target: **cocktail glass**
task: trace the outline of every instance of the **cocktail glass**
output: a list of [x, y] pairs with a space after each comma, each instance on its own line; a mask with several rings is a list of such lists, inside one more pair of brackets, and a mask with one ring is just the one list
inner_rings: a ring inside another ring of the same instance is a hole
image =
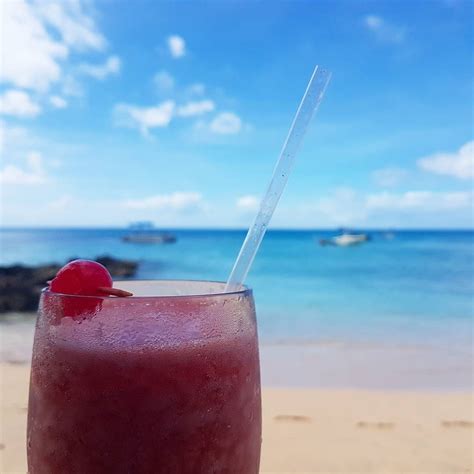
[[139, 474], [222, 473], [258, 474], [261, 439], [261, 408], [258, 342], [252, 291], [244, 286], [237, 291], [224, 292], [225, 283], [200, 281], [120, 281], [116, 286], [133, 292], [134, 296], [125, 298], [62, 295], [45, 289], [41, 296], [34, 342], [28, 418], [28, 465], [30, 474], [121, 474]]

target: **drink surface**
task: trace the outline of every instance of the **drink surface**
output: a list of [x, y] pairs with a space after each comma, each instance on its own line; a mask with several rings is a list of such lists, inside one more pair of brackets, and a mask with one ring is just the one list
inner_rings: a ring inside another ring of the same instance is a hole
[[261, 436], [260, 382], [257, 341], [252, 301], [243, 298], [210, 304], [184, 298], [163, 307], [130, 304], [130, 299], [107, 308], [107, 301], [95, 317], [82, 319], [63, 318], [58, 321], [54, 303], [46, 311], [48, 295], [43, 295], [43, 303], [38, 322], [32, 369], [28, 429], [28, 457], [30, 474], [81, 473], [141, 473], [235, 473], [250, 474], [258, 472]]

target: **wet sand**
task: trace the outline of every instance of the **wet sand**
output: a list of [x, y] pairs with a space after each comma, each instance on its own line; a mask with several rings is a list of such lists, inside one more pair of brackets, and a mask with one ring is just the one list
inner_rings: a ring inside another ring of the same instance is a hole
[[[261, 473], [403, 473], [407, 472], [426, 473], [473, 473], [473, 444], [474, 430], [473, 397], [471, 392], [400, 391], [356, 390], [334, 390], [307, 388], [263, 388], [264, 421]], [[0, 363], [1, 400], [0, 473], [26, 473], [25, 439], [29, 369], [29, 363]]]

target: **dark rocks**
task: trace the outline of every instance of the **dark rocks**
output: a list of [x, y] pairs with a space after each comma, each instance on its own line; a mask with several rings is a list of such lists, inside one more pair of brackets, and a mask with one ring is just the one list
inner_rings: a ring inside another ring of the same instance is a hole
[[0, 267], [0, 312], [19, 311], [35, 311], [37, 307], [40, 292], [42, 288], [46, 286], [46, 282], [54, 277], [60, 266], [55, 264], [36, 267], [29, 267], [20, 265], [16, 265], [8, 267]]
[[[62, 265], [56, 264], [51, 264], [34, 267], [19, 265], [0, 267], [0, 313], [11, 312], [23, 312], [36, 311], [41, 290], [47, 285], [47, 281], [53, 278]], [[138, 267], [138, 263], [133, 261], [116, 259], [108, 256], [102, 256], [95, 259], [100, 263], [106, 267], [114, 278], [128, 278], [134, 276]]]

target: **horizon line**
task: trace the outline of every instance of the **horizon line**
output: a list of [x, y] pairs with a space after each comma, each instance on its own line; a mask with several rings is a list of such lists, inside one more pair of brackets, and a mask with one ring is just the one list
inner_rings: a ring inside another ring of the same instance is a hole
[[[347, 226], [342, 225], [331, 227], [269, 227], [266, 232], [279, 231], [337, 231], [342, 229], [366, 231], [381, 231], [385, 232], [394, 231], [455, 231], [474, 232], [474, 227], [391, 227], [387, 226], [379, 227], [371, 226], [367, 227], [359, 226]], [[133, 230], [126, 226], [92, 226], [85, 225], [81, 226], [0, 226], [0, 231], [19, 230], [92, 230]], [[183, 231], [234, 231], [243, 232], [248, 231], [248, 227], [190, 227], [156, 226], [151, 230], [160, 231], [166, 230]]]

